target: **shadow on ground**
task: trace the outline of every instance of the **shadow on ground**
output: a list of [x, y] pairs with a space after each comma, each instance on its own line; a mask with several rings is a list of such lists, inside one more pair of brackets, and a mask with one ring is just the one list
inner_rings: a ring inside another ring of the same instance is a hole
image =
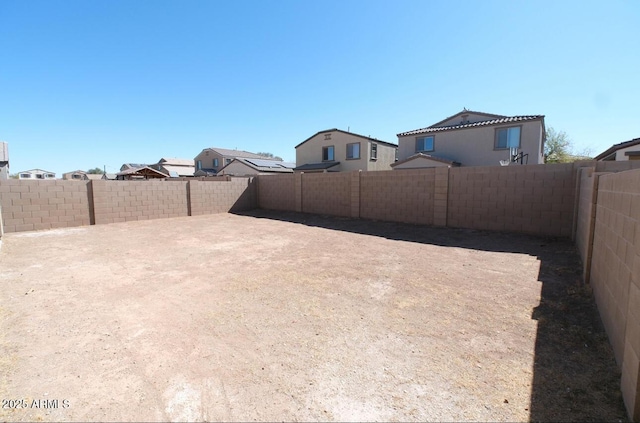
[[[568, 240], [507, 233], [421, 226], [390, 222], [383, 222], [295, 213], [254, 210], [249, 212], [237, 213], [242, 215], [290, 222], [309, 226], [379, 237], [395, 240], [486, 251], [519, 253], [536, 256], [540, 262], [539, 280], [542, 284], [540, 304], [533, 311], [532, 318], [538, 322], [531, 396], [530, 421], [628, 421], [620, 390], [620, 374], [589, 287], [582, 284], [580, 262], [574, 245]], [[518, 275], [518, 268], [513, 268], [514, 275]]]

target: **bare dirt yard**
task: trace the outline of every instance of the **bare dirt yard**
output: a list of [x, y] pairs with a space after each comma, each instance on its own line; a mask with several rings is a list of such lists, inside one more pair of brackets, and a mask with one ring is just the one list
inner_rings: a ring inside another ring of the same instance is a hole
[[9, 234], [3, 240], [0, 255], [0, 421], [180, 421], [251, 420], [428, 421], [627, 420], [619, 389], [619, 374], [588, 289], [581, 285], [575, 249], [569, 241], [478, 231], [447, 229], [296, 214], [257, 211], [241, 215], [225, 214]]

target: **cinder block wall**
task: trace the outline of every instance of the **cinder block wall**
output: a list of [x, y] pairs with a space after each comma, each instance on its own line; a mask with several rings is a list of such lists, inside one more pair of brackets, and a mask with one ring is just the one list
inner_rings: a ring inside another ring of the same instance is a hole
[[294, 174], [287, 174], [283, 175], [261, 175], [258, 179], [257, 198], [258, 196], [258, 207], [265, 209], [275, 210], [290, 211], [295, 210], [295, 191]]
[[158, 181], [148, 180], [146, 181], [91, 181], [92, 187], [95, 224], [112, 223], [139, 220], [188, 216], [187, 191], [187, 181]]
[[11, 180], [0, 180], [0, 205], [2, 209], [2, 216], [5, 233], [86, 225], [90, 225], [89, 208], [89, 200], [87, 190], [87, 181], [24, 181], [9, 179]]
[[229, 181], [188, 181], [191, 210], [191, 216], [249, 210], [256, 207], [255, 190], [255, 178], [234, 178]]
[[603, 175], [598, 178], [598, 188], [590, 280], [602, 319], [622, 372], [621, 384], [624, 401], [632, 420], [640, 421], [640, 179], [640, 169], [625, 172]]
[[599, 173], [595, 173], [595, 167], [578, 168], [579, 190], [578, 207], [577, 216], [575, 242], [583, 264], [583, 279], [588, 282], [592, 251], [593, 233], [595, 222], [595, 205], [597, 190], [597, 182]]
[[497, 167], [467, 167], [453, 168], [449, 169], [448, 226], [476, 229], [510, 231], [543, 235], [568, 237], [572, 236], [575, 192], [575, 172], [571, 163], [570, 164], [540, 165]]
[[301, 175], [302, 183], [302, 211], [306, 213], [313, 213], [347, 217], [351, 216], [351, 202], [350, 177], [351, 173], [343, 172], [337, 173], [310, 173]]
[[429, 169], [393, 171], [362, 172], [360, 178], [360, 217], [370, 219], [418, 224], [432, 225], [434, 221], [435, 173], [435, 168]]

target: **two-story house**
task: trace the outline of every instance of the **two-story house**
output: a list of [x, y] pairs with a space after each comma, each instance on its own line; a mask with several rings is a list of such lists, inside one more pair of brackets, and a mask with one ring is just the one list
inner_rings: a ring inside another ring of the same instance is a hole
[[487, 166], [506, 165], [515, 163], [526, 164], [542, 164], [545, 138], [544, 115], [507, 116], [464, 110], [430, 126], [397, 134], [398, 138], [398, 161], [392, 166], [394, 169], [444, 166]]
[[296, 167], [293, 171], [308, 172], [329, 172], [363, 170], [363, 171], [390, 170], [390, 166], [396, 159], [397, 145], [392, 143], [334, 128], [318, 132], [296, 146]]
[[601, 161], [619, 161], [640, 160], [640, 138], [636, 138], [631, 140], [616, 144], [598, 155], [593, 159]]
[[235, 158], [256, 159], [268, 160], [270, 158], [253, 153], [241, 150], [218, 148], [205, 148], [194, 158], [195, 168], [195, 176], [212, 176], [217, 174], [224, 167], [232, 162]]

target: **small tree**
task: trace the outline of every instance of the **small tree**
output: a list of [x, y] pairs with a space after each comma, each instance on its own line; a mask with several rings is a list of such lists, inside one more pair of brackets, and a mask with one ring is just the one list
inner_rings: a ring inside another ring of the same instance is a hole
[[280, 161], [284, 160], [282, 158], [278, 156], [274, 156], [272, 153], [266, 152], [258, 152], [257, 154], [264, 157], [276, 160], [280, 160]]
[[570, 153], [571, 141], [569, 140], [567, 135], [564, 131], [556, 132], [554, 128], [550, 127], [546, 130], [546, 140], [544, 150], [544, 163], [565, 163], [570, 162]]
[[103, 170], [97, 167], [96, 168], [90, 169], [86, 172], [89, 174], [104, 174]]

